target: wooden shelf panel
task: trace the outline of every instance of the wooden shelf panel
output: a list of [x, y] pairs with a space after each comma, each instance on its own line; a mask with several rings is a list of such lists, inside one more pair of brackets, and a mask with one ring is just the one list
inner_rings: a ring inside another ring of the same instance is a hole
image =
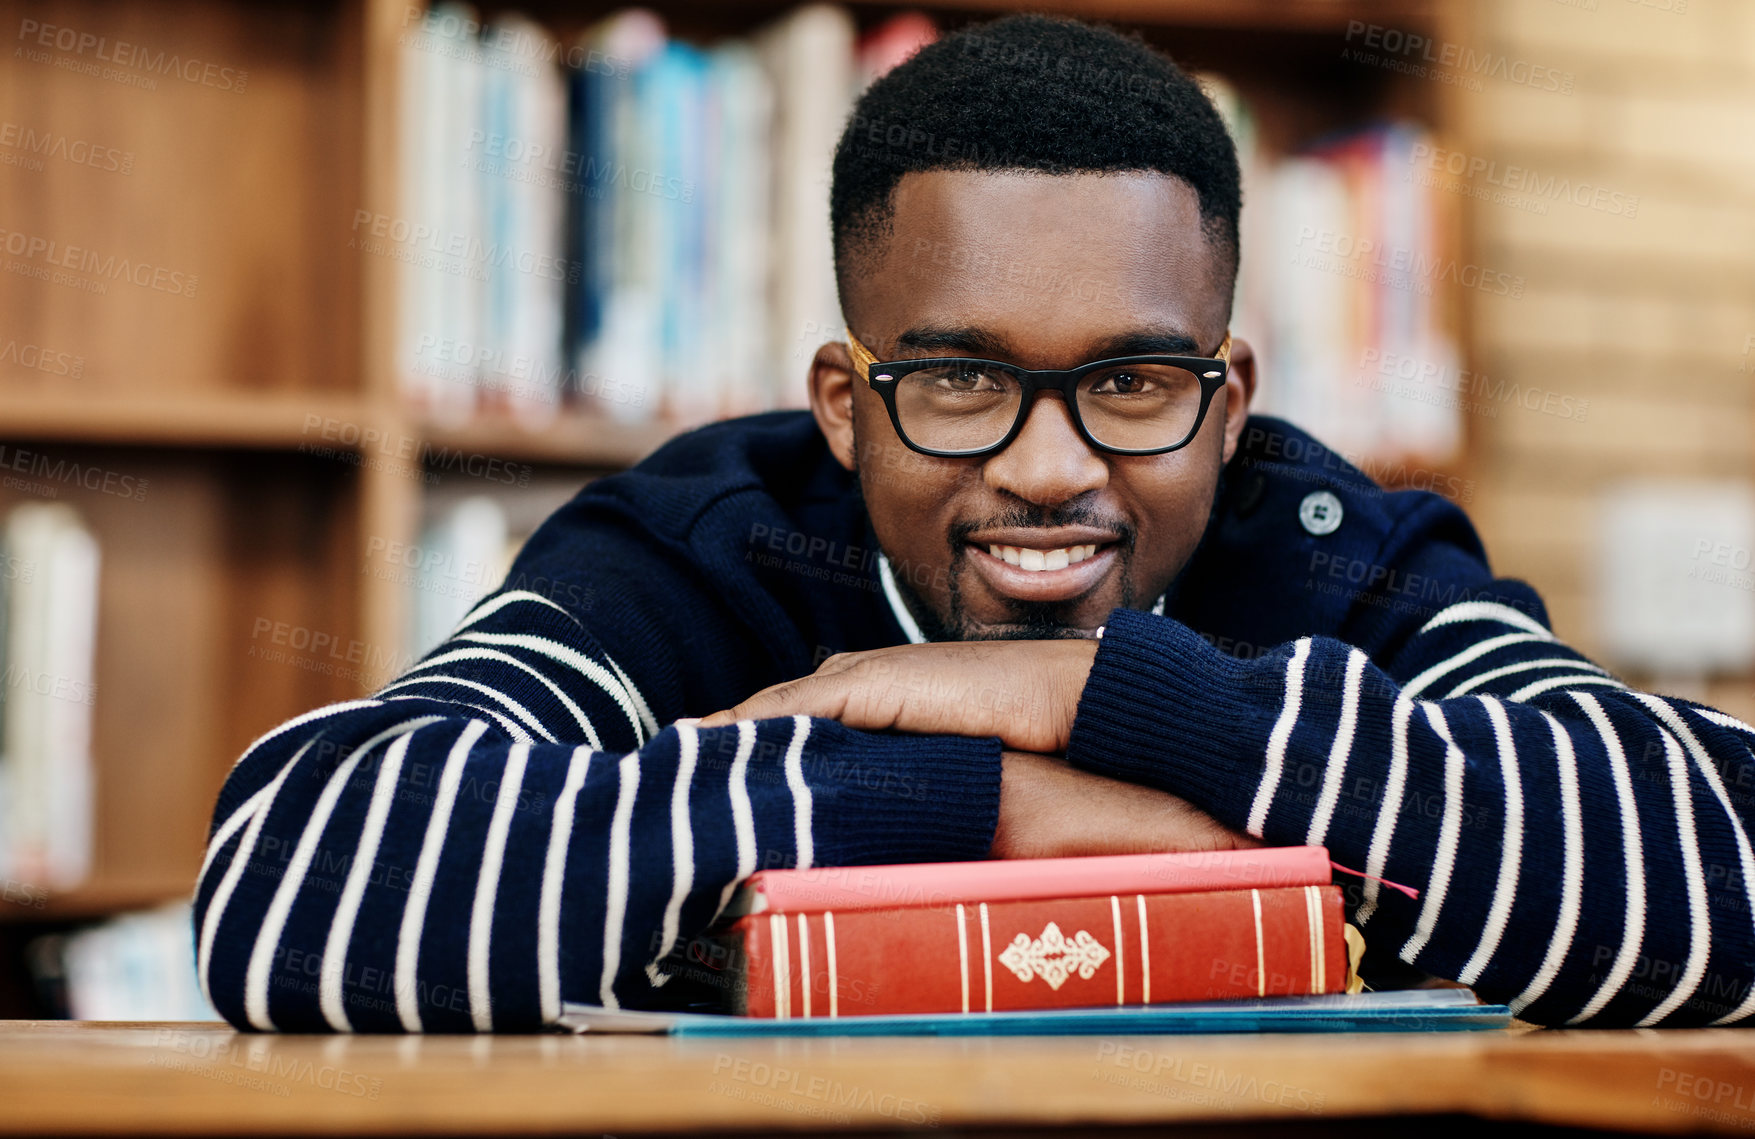
[[63, 892], [47, 892], [28, 888], [15, 890], [10, 896], [0, 895], [0, 923], [19, 923], [75, 921], [101, 918], [124, 912], [154, 908], [161, 905], [189, 899], [192, 895], [193, 875], [187, 877], [114, 880], [97, 880]]
[[83, 398], [9, 394], [0, 399], [0, 438], [50, 440], [78, 443], [111, 443], [179, 448], [297, 449], [303, 443], [322, 443], [322, 421], [356, 422], [360, 419], [361, 401], [344, 396], [320, 395], [244, 397], [227, 394], [214, 396], [170, 395], [145, 398]]
[[7, 395], [0, 399], [0, 440], [48, 440], [78, 444], [113, 444], [166, 448], [358, 452], [411, 463], [430, 450], [460, 451], [529, 463], [605, 468], [627, 466], [639, 460], [677, 432], [677, 426], [666, 422], [621, 423], [597, 416], [567, 414], [540, 428], [530, 429], [503, 415], [485, 414], [457, 425], [424, 422], [413, 413], [344, 396], [309, 394], [296, 396], [174, 396], [96, 400], [59, 396]]
[[504, 417], [486, 416], [456, 427], [432, 424], [416, 429], [430, 448], [470, 451], [523, 462], [590, 467], [626, 467], [640, 460], [678, 432], [678, 426], [665, 422], [621, 423], [600, 417], [572, 415], [557, 418], [551, 425], [532, 431]]

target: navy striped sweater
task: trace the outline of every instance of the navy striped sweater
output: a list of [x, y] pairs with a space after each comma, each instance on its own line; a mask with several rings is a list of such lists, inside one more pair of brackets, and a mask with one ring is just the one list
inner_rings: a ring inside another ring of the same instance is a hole
[[[240, 1028], [297, 1031], [528, 1031], [556, 1018], [563, 999], [625, 1007], [690, 1007], [712, 993], [682, 949], [715, 918], [735, 884], [759, 868], [971, 859], [987, 856], [997, 815], [1001, 752], [996, 740], [865, 733], [801, 717], [702, 730], [675, 721], [727, 707], [761, 687], [806, 673], [829, 654], [918, 640], [850, 478], [832, 459], [808, 414], [779, 413], [715, 425], [676, 439], [634, 470], [593, 483], [532, 536], [502, 587], [479, 604], [444, 643], [375, 695], [317, 710], [278, 727], [248, 748], [222, 788], [197, 889], [194, 930], [200, 977], [215, 1008]], [[1433, 493], [1386, 493], [1302, 432], [1259, 416], [1250, 421], [1200, 548], [1157, 611], [1112, 614], [1077, 714], [1067, 757], [1090, 771], [1168, 790], [1272, 844], [1324, 843], [1338, 862], [1420, 889], [1418, 900], [1368, 883], [1350, 899], [1371, 951], [1468, 984], [1534, 1022], [1605, 1025], [1733, 1023], [1755, 1013], [1755, 910], [1750, 905], [1752, 728], [1707, 707], [1632, 691], [1556, 639], [1531, 588], [1493, 575], [1462, 511]], [[1339, 527], [1300, 525], [1300, 507], [1322, 490], [1340, 507]]]

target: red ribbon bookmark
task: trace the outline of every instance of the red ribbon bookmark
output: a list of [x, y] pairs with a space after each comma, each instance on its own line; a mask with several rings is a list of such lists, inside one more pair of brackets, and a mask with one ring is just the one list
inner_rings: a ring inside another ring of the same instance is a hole
[[1383, 885], [1400, 892], [1413, 899], [1418, 899], [1419, 895], [1418, 891], [1410, 887], [1387, 880], [1387, 879], [1348, 868], [1330, 859], [1330, 865], [1336, 870], [1368, 880], [1376, 881]]

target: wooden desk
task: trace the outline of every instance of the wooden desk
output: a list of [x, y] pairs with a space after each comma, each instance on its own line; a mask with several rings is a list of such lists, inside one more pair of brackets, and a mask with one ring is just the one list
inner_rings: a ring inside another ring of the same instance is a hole
[[1099, 1127], [1255, 1121], [1281, 1134], [1295, 1121], [1334, 1134], [1358, 1134], [1360, 1116], [1463, 1114], [1505, 1121], [1648, 1130], [1755, 1131], [1755, 1034], [1737, 1030], [1478, 1033], [1399, 1035], [721, 1041], [623, 1037], [338, 1037], [241, 1035], [215, 1024], [136, 1025], [0, 1021], [0, 1133], [120, 1132], [169, 1134], [538, 1133], [625, 1134], [668, 1130], [790, 1132], [861, 1128], [1052, 1128], [1083, 1133]]

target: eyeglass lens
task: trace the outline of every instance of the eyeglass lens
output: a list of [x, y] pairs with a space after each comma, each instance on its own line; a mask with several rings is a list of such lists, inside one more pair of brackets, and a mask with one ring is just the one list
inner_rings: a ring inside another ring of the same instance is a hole
[[[917, 371], [900, 378], [895, 393], [896, 412], [903, 433], [919, 446], [944, 451], [976, 450], [998, 444], [1017, 420], [1023, 385], [1014, 372], [981, 361], [957, 361]], [[1202, 384], [1194, 372], [1168, 364], [1125, 364], [1102, 369], [1082, 377], [1075, 388], [1078, 413], [1089, 434], [1101, 445], [1126, 450], [1147, 450], [1169, 447], [1184, 441], [1194, 429], [1202, 403]]]

